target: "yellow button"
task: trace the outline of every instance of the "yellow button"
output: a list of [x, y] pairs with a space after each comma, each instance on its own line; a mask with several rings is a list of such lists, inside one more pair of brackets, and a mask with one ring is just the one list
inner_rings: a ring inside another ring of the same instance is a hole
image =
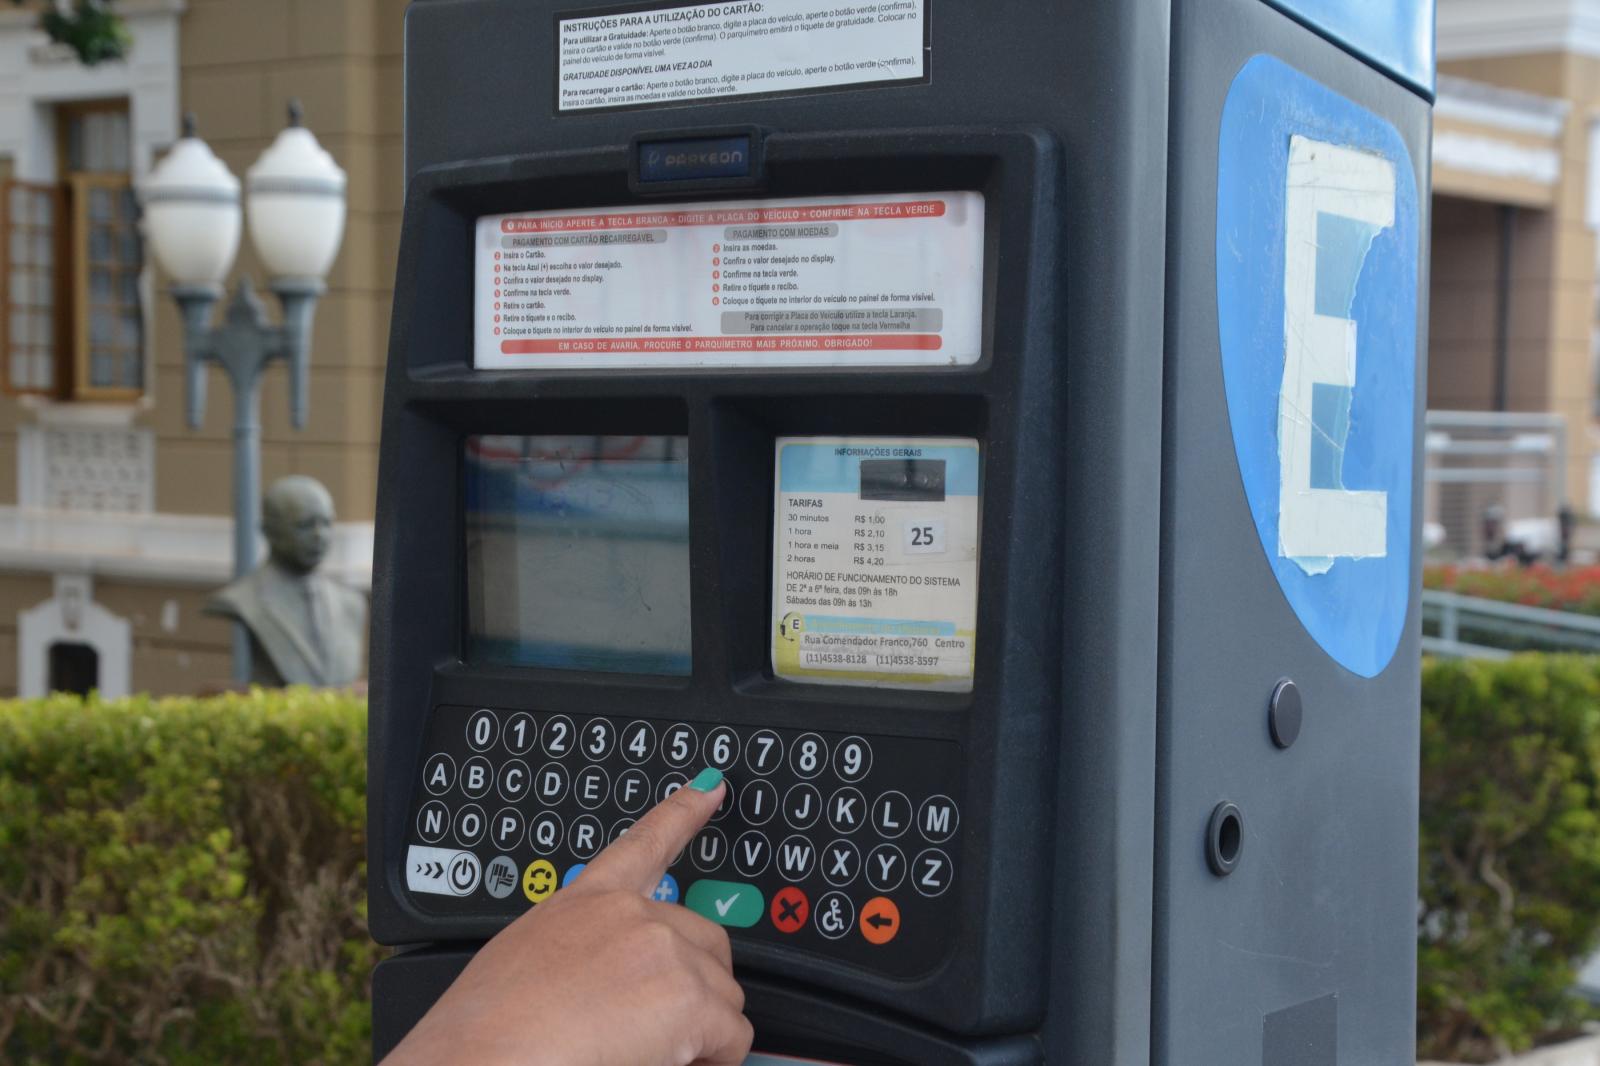
[[557, 890], [558, 884], [555, 867], [548, 861], [541, 858], [529, 864], [523, 874], [522, 883], [524, 894], [531, 903], [537, 904], [546, 899]]

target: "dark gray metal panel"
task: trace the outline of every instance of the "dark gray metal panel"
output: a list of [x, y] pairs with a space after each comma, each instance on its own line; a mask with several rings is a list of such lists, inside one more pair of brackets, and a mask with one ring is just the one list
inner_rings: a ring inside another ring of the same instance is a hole
[[[1258, 1062], [1411, 1063], [1414, 1059], [1415, 895], [1419, 672], [1416, 576], [1401, 645], [1386, 670], [1367, 681], [1335, 664], [1302, 628], [1276, 583], [1251, 519], [1230, 430], [1219, 352], [1215, 263], [1218, 139], [1223, 104], [1233, 77], [1252, 55], [1268, 52], [1392, 123], [1406, 142], [1416, 169], [1423, 251], [1426, 247], [1429, 112], [1426, 102], [1257, 0], [1174, 0], [1164, 475], [1153, 1045], [1156, 1061], [1229, 1065]], [[1231, 876], [1219, 879], [1207, 866], [1203, 838], [1212, 808], [1224, 799], [1240, 805], [1245, 827], [1242, 858]], [[1333, 1057], [1271, 1059], [1287, 1046], [1318, 1047], [1321, 1038], [1278, 1012], [1336, 995]], [[1288, 750], [1275, 747], [1268, 726], [1268, 699], [1282, 677], [1294, 679], [1304, 697], [1303, 731]], [[1420, 277], [1417, 424], [1422, 410], [1427, 280]], [[1417, 432], [1413, 471], [1420, 471], [1421, 432]], [[1419, 505], [1412, 514], [1412, 545], [1416, 545]]]

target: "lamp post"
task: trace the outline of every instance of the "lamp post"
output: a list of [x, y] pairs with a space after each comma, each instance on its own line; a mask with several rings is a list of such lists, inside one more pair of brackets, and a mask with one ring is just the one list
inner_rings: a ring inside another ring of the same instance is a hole
[[[259, 384], [266, 367], [280, 358], [289, 365], [291, 418], [295, 429], [303, 428], [307, 417], [310, 341], [314, 307], [325, 289], [323, 280], [338, 250], [344, 225], [346, 174], [301, 123], [300, 105], [290, 102], [289, 124], [247, 172], [245, 210], [251, 237], [269, 274], [268, 286], [282, 306], [282, 325], [271, 324], [249, 278], [240, 277], [221, 324], [212, 326], [212, 315], [240, 242], [240, 182], [196, 134], [193, 116], [185, 116], [184, 135], [139, 187], [147, 236], [156, 260], [173, 279], [172, 294], [181, 311], [184, 328], [186, 415], [190, 428], [200, 427], [205, 408], [208, 363], [218, 364], [231, 383], [234, 398], [233, 575], [238, 579], [255, 566], [260, 515], [260, 453]], [[235, 623], [231, 665], [235, 682], [247, 683], [251, 676], [250, 636], [245, 626]]]

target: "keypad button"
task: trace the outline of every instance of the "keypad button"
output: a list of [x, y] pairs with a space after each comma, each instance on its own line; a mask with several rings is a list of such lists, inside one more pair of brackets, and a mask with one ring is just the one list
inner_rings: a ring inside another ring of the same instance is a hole
[[780, 932], [790, 934], [797, 932], [805, 926], [809, 913], [809, 902], [804, 891], [792, 885], [782, 887], [774, 896], [770, 911], [770, 915], [773, 926]]
[[852, 842], [845, 840], [835, 840], [824, 848], [821, 855], [822, 871], [825, 881], [836, 887], [845, 887], [854, 881], [860, 871], [861, 859], [859, 850]]
[[680, 897], [679, 885], [675, 877], [669, 873], [664, 873], [651, 893], [651, 899], [657, 902], [670, 903], [676, 903]]
[[817, 902], [814, 914], [814, 924], [823, 937], [830, 940], [837, 940], [846, 935], [855, 924], [854, 906], [843, 892], [831, 891], [822, 896]]
[[880, 946], [889, 943], [897, 936], [900, 928], [900, 910], [893, 900], [880, 896], [868, 901], [862, 909], [860, 928], [862, 935], [869, 943]]
[[558, 884], [555, 867], [548, 860], [536, 859], [524, 870], [522, 885], [524, 895], [531, 903], [536, 905], [546, 899], [557, 890]]
[[764, 776], [772, 773], [782, 765], [783, 757], [783, 742], [776, 732], [769, 730], [760, 730], [751, 736], [745, 746], [745, 764], [756, 774]]
[[579, 771], [573, 783], [574, 796], [581, 807], [587, 810], [596, 810], [604, 804], [610, 793], [610, 776], [599, 766], [589, 765]]
[[494, 743], [499, 733], [499, 721], [495, 713], [487, 709], [480, 709], [472, 714], [468, 720], [466, 734], [468, 744], [475, 752], [487, 752]]
[[592, 815], [586, 814], [577, 817], [573, 820], [568, 836], [568, 847], [577, 858], [585, 861], [593, 857], [600, 849], [604, 841], [603, 830], [599, 820]]
[[503, 899], [509, 896], [515, 887], [518, 879], [516, 863], [507, 855], [501, 855], [494, 858], [484, 870], [484, 885], [489, 895], [495, 899]]
[[425, 764], [423, 777], [426, 790], [434, 796], [444, 795], [453, 785], [456, 778], [456, 763], [447, 753], [436, 753], [428, 759]]
[[787, 838], [778, 846], [776, 857], [778, 871], [785, 879], [797, 882], [808, 876], [815, 864], [816, 850], [811, 841], [806, 837], [795, 835]]
[[765, 909], [765, 900], [760, 890], [755, 885], [711, 880], [699, 880], [690, 885], [684, 904], [697, 914], [721, 925], [742, 928], [750, 927], [758, 922]]
[[633, 818], [624, 818], [615, 822], [610, 829], [607, 840], [608, 844], [613, 843], [638, 821]]
[[636, 814], [644, 808], [651, 795], [651, 783], [648, 777], [642, 770], [630, 768], [618, 775], [613, 792], [615, 802], [618, 808], [629, 814]]
[[586, 867], [587, 863], [575, 863], [567, 869], [565, 873], [562, 875], [560, 884], [562, 888], [565, 888], [578, 878]]
[[932, 898], [942, 895], [948, 888], [953, 876], [953, 868], [949, 858], [941, 849], [930, 848], [918, 853], [911, 865], [911, 877], [912, 885], [921, 895]]
[[740, 835], [735, 841], [733, 847], [734, 865], [738, 872], [746, 878], [755, 878], [765, 870], [771, 860], [771, 845], [766, 836], [758, 830], [750, 830]]
[[654, 727], [648, 722], [642, 721], [631, 722], [624, 730], [621, 745], [624, 758], [632, 765], [641, 765], [649, 760], [655, 749], [656, 735]]
[[725, 819], [735, 806], [736, 788], [732, 779], [725, 776], [723, 794], [710, 820], [714, 822], [719, 822]]
[[532, 784], [532, 774], [527, 764], [522, 759], [510, 759], [501, 767], [498, 777], [497, 789], [501, 798], [510, 803], [519, 803], [528, 792]]
[[739, 813], [744, 822], [752, 826], [761, 826], [771, 820], [778, 808], [778, 798], [776, 788], [767, 780], [758, 778], [743, 786], [740, 792], [738, 803]]
[[419, 811], [417, 819], [417, 832], [419, 837], [427, 843], [436, 843], [444, 837], [451, 821], [449, 809], [441, 802], [434, 800], [425, 803]]
[[536, 792], [539, 802], [546, 806], [556, 806], [567, 793], [569, 779], [565, 767], [558, 763], [547, 763], [540, 769], [536, 781]]
[[897, 839], [905, 833], [913, 820], [914, 810], [910, 801], [904, 793], [897, 791], [888, 791], [879, 796], [873, 805], [871, 815], [872, 824], [878, 835], [887, 839]]
[[959, 824], [959, 812], [955, 803], [948, 796], [936, 795], [924, 801], [918, 813], [918, 827], [921, 834], [929, 843], [939, 844], [949, 840], [955, 833]]
[[484, 837], [486, 826], [486, 819], [482, 808], [476, 804], [466, 804], [457, 811], [453, 823], [454, 838], [463, 846], [471, 847]]
[[866, 777], [872, 767], [873, 755], [870, 745], [860, 736], [849, 736], [839, 742], [834, 751], [833, 759], [834, 773], [842, 780], [848, 783], [858, 783]]
[[693, 760], [698, 748], [698, 737], [693, 728], [685, 724], [677, 724], [668, 729], [662, 739], [662, 757], [667, 764], [675, 768], [684, 768]]
[[721, 830], [714, 827], [706, 827], [699, 832], [690, 843], [689, 848], [691, 861], [697, 869], [707, 873], [713, 872], [721, 866], [727, 857], [727, 841]]
[[826, 743], [822, 737], [815, 733], [805, 733], [795, 739], [790, 746], [789, 765], [794, 774], [803, 779], [815, 778], [828, 764], [828, 751]]
[[575, 739], [575, 729], [570, 719], [564, 715], [556, 715], [547, 720], [541, 732], [541, 745], [544, 751], [550, 758], [557, 759], [564, 757], [572, 749]]
[[739, 737], [730, 727], [717, 727], [708, 734], [704, 749], [704, 760], [716, 769], [727, 771], [737, 762], [740, 749]]
[[820, 792], [813, 785], [801, 783], [790, 788], [784, 797], [783, 812], [786, 823], [793, 829], [804, 831], [814, 825], [822, 815], [823, 803]]
[[682, 773], [669, 772], [660, 779], [656, 788], [656, 802], [663, 801], [679, 789], [687, 784], [687, 778]]
[[507, 807], [497, 812], [491, 824], [490, 835], [497, 849], [501, 851], [509, 851], [520, 843], [526, 828], [524, 816], [517, 809]]
[[839, 834], [849, 835], [858, 829], [866, 817], [866, 802], [861, 792], [853, 787], [846, 786], [835, 791], [828, 802], [827, 817], [830, 826]]
[[564, 822], [554, 811], [545, 811], [533, 817], [529, 825], [528, 834], [529, 842], [536, 852], [542, 854], [551, 854], [560, 846], [564, 833]]
[[538, 727], [533, 717], [525, 712], [518, 712], [508, 720], [502, 733], [502, 744], [509, 753], [515, 756], [523, 756], [532, 750], [538, 739]]
[[581, 750], [586, 758], [596, 761], [604, 759], [612, 750], [616, 741], [616, 729], [609, 720], [601, 718], [587, 720], [581, 728]]
[[461, 789], [464, 795], [471, 799], [480, 799], [487, 795], [493, 785], [494, 775], [492, 764], [486, 758], [475, 756], [466, 761], [463, 765], [460, 778]]
[[906, 867], [904, 855], [898, 847], [892, 844], [884, 843], [878, 845], [869, 852], [865, 862], [866, 878], [871, 887], [880, 892], [890, 892], [897, 888], [904, 879]]

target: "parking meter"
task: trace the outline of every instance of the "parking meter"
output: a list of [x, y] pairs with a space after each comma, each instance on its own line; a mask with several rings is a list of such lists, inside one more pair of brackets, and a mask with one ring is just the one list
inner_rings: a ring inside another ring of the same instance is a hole
[[1091, 0], [1065, 5], [908, 0], [594, 3], [462, 0], [412, 5], [405, 30], [405, 204], [384, 404], [375, 562], [369, 820], [370, 930], [398, 950], [373, 975], [375, 1050], [394, 1047], [488, 937], [556, 891], [646, 809], [708, 764], [726, 773], [729, 798], [669, 869], [653, 895], [727, 927], [761, 1056], [855, 1064], [1189, 1063], [1300, 1066], [1410, 1061], [1414, 996], [1418, 623], [1415, 562], [1432, 4], [1361, 5], [1330, 0]]

